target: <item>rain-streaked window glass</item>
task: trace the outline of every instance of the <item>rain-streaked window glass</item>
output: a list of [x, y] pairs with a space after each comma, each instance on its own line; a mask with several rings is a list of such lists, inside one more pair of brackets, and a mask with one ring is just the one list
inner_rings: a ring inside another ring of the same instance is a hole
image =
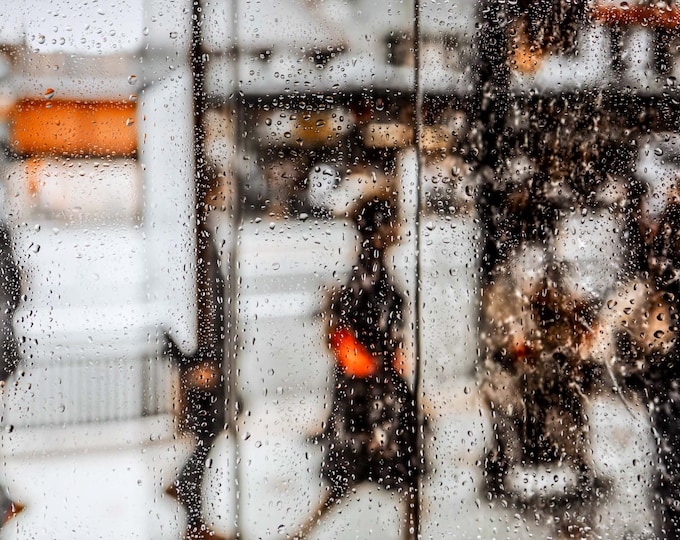
[[620, 0], [129, 0], [101, 1], [37, 0], [7, 3], [0, 19], [0, 376], [0, 540], [307, 538], [311, 539], [540, 538], [680, 539], [680, 359], [678, 316], [680, 301], [680, 10], [674, 1]]

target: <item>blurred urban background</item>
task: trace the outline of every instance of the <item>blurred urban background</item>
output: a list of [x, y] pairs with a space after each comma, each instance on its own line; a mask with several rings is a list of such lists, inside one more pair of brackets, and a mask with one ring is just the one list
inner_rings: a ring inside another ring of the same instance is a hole
[[[355, 538], [677, 538], [680, 465], [672, 459], [680, 439], [675, 420], [676, 257], [680, 50], [680, 12], [673, 2], [405, 0], [92, 0], [18, 0], [3, 6], [0, 22], [0, 269], [3, 358], [0, 485], [5, 503], [0, 539]], [[338, 305], [338, 291], [350, 291], [378, 311], [353, 322], [376, 342], [360, 344], [383, 362], [384, 377], [350, 372], [337, 341], [349, 316]], [[412, 480], [390, 483], [388, 452], [392, 435], [409, 447], [396, 451]], [[361, 406], [389, 415], [397, 402], [412, 413], [359, 428]], [[391, 213], [388, 231], [366, 221], [365, 201], [381, 201]], [[348, 426], [348, 464], [331, 473], [344, 421]], [[373, 468], [364, 478], [348, 465], [368, 457]], [[387, 321], [392, 349], [372, 331]], [[385, 266], [381, 279], [371, 277], [372, 264]]]

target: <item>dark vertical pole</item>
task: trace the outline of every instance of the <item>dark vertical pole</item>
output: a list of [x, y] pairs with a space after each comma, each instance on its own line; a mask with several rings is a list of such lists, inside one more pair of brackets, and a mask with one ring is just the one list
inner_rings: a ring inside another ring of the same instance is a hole
[[[228, 263], [228, 298], [226, 334], [227, 342], [225, 364], [227, 383], [227, 420], [229, 424], [228, 431], [233, 438], [233, 466], [234, 482], [233, 486], [234, 496], [232, 501], [234, 512], [236, 538], [242, 538], [240, 516], [240, 495], [241, 477], [239, 440], [236, 423], [238, 418], [237, 383], [236, 379], [237, 367], [236, 362], [238, 351], [238, 329], [237, 324], [239, 311], [238, 304], [239, 231], [241, 227], [242, 217], [242, 208], [240, 178], [233, 167], [232, 187], [229, 207], [231, 215], [231, 239]], [[241, 159], [243, 150], [242, 145], [244, 133], [244, 105], [241, 97], [239, 59], [239, 17], [238, 0], [230, 0], [233, 7], [231, 24], [232, 36], [231, 61], [232, 65], [231, 99], [234, 108], [235, 130], [235, 142], [234, 155], [236, 160]]]
[[[205, 202], [214, 177], [209, 169], [206, 159], [205, 138], [205, 113], [207, 109], [207, 101], [205, 93], [205, 58], [202, 39], [202, 29], [204, 14], [200, 0], [193, 0], [192, 9], [190, 60], [192, 73], [195, 182], [194, 186], [196, 221], [195, 235], [197, 343], [198, 349], [195, 355], [184, 364], [184, 374], [190, 366], [196, 367], [195, 362], [209, 362], [212, 368], [217, 369], [216, 362], [221, 362], [223, 349], [222, 336], [223, 316], [219, 311], [221, 304], [219, 296], [223, 294], [217, 267], [217, 258], [212, 238], [206, 224], [210, 212]], [[187, 425], [196, 438], [194, 450], [182, 469], [178, 491], [179, 497], [187, 512], [187, 535], [193, 537], [203, 526], [201, 507], [203, 498], [202, 486], [205, 470], [205, 461], [215, 439], [221, 428], [223, 411], [214, 409], [223, 405], [211, 403], [211, 398], [218, 399], [224, 395], [219, 391], [220, 381], [216, 382], [214, 389], [201, 388], [185, 379], [185, 414]], [[199, 408], [208, 409], [204, 422], [198, 421], [196, 413]]]
[[[415, 241], [416, 257], [414, 307], [414, 322], [415, 334], [414, 338], [415, 360], [414, 396], [416, 413], [418, 417], [416, 421], [418, 453], [422, 465], [418, 470], [424, 470], [425, 458], [424, 423], [420, 397], [422, 382], [422, 340], [421, 317], [421, 273], [422, 263], [420, 226], [422, 171], [421, 139], [423, 119], [423, 98], [420, 80], [421, 65], [420, 44], [420, 0], [414, 0], [414, 94], [415, 98], [414, 127], [414, 137], [416, 156], [416, 174], [417, 182], [415, 192]], [[412, 506], [409, 518], [411, 531], [410, 537], [417, 540], [420, 536], [421, 478], [419, 474], [414, 481], [414, 492], [408, 503]]]
[[[195, 183], [194, 190], [196, 198], [195, 204], [196, 214], [196, 257], [197, 265], [202, 264], [203, 259], [201, 255], [203, 241], [202, 236], [199, 232], [202, 223], [205, 218], [205, 208], [201, 199], [201, 194], [207, 190], [204, 151], [204, 131], [202, 123], [206, 105], [204, 89], [204, 68], [201, 41], [201, 19], [202, 15], [199, 0], [193, 0], [192, 5], [192, 17], [190, 63], [193, 81], [192, 87], [193, 91], [193, 116]], [[200, 280], [201, 270], [196, 272], [197, 280], [197, 311], [199, 334], [201, 323], [201, 310], [199, 305], [203, 284]]]
[[481, 174], [482, 182], [477, 199], [477, 211], [483, 227], [484, 237], [481, 265], [483, 272], [483, 282], [488, 280], [490, 272], [496, 262], [498, 257], [494, 227], [492, 223], [494, 206], [491, 201], [494, 197], [494, 177], [503, 153], [505, 119], [510, 103], [509, 87], [510, 77], [510, 70], [506, 60], [507, 50], [507, 40], [506, 36], [507, 18], [504, 7], [496, 0], [486, 0], [480, 4], [480, 14], [481, 26], [477, 34], [477, 49], [479, 56], [479, 77], [472, 109], [475, 115], [475, 127], [476, 135], [474, 141], [478, 151], [478, 170]]
[[192, 5], [192, 33], [190, 59], [193, 82], [193, 105], [195, 186], [196, 234], [197, 296], [198, 338], [199, 348], [209, 340], [204, 334], [204, 328], [210, 328], [211, 322], [205, 319], [210, 316], [209, 310], [203, 309], [203, 298], [210, 297], [209, 284], [205, 282], [207, 258], [206, 253], [210, 239], [205, 236], [205, 224], [208, 212], [205, 203], [205, 197], [210, 187], [209, 172], [207, 168], [205, 152], [204, 121], [204, 116], [207, 106], [204, 86], [205, 78], [205, 68], [201, 30], [203, 16], [200, 0], [193, 0]]

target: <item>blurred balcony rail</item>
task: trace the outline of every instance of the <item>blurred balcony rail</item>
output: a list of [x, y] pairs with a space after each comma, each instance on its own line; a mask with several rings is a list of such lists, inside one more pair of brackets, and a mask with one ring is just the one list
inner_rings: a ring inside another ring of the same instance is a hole
[[123, 358], [92, 360], [88, 358], [66, 358], [55, 365], [35, 365], [20, 369], [18, 376], [6, 390], [5, 404], [6, 408], [3, 420], [4, 428], [10, 432], [17, 429], [92, 424], [102, 424], [162, 415], [175, 415], [179, 382], [176, 370], [169, 362], [154, 356], [149, 358]]

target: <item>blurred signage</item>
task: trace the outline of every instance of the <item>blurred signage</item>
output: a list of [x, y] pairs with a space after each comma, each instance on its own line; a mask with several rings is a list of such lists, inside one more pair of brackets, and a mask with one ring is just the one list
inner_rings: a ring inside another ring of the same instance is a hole
[[135, 103], [99, 101], [83, 101], [49, 100], [50, 95], [55, 91], [48, 89], [45, 94], [48, 99], [31, 99], [19, 101], [10, 115], [10, 138], [12, 149], [21, 154], [37, 154], [83, 156], [132, 156], [137, 150], [137, 131], [135, 125]]

